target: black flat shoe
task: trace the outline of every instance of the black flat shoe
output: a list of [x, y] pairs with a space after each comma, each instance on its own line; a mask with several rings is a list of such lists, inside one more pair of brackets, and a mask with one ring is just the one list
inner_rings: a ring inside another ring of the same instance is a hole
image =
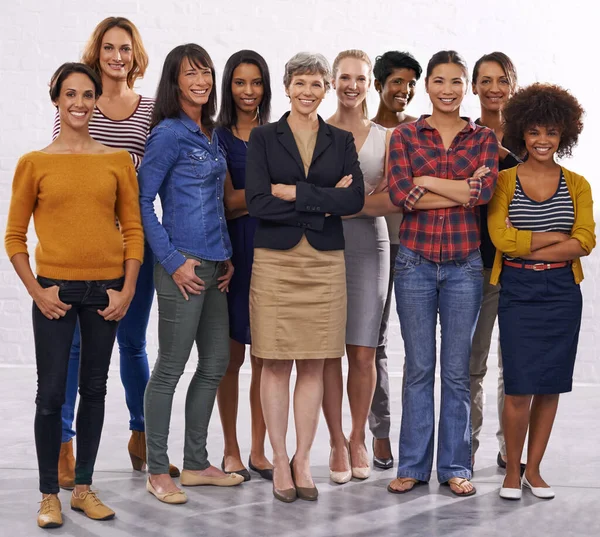
[[[498, 452], [497, 459], [497, 465], [499, 468], [506, 469], [506, 462], [504, 461], [500, 452]], [[521, 462], [520, 467], [520, 472], [521, 476], [523, 476], [526, 468], [526, 464]]]
[[248, 465], [250, 469], [251, 470], [257, 473], [264, 479], [268, 480], [273, 481], [273, 469], [269, 468], [265, 469], [260, 469], [254, 466], [252, 462], [250, 456], [248, 460]]
[[372, 442], [373, 454], [373, 465], [378, 468], [383, 469], [389, 469], [393, 467], [394, 461], [393, 455], [389, 458], [379, 458], [375, 456], [375, 451], [374, 447], [375, 439], [374, 437]]
[[221, 467], [222, 471], [228, 474], [236, 473], [244, 478], [244, 482], [250, 481], [251, 480], [251, 476], [249, 472], [246, 468], [243, 468], [239, 470], [231, 471], [226, 471], [225, 468], [224, 461], [224, 457], [222, 460]]

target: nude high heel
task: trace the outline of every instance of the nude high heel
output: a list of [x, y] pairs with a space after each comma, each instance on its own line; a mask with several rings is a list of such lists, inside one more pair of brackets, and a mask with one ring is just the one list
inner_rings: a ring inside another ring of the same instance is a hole
[[[353, 475], [352, 469], [345, 471], [335, 471], [331, 470], [331, 462], [330, 467], [329, 473], [331, 481], [338, 484], [343, 484], [349, 482], [352, 478], [352, 473]], [[345, 447], [347, 452], [349, 464], [351, 468], [351, 461], [349, 447], [346, 442]], [[331, 459], [331, 450], [330, 452], [330, 461]]]

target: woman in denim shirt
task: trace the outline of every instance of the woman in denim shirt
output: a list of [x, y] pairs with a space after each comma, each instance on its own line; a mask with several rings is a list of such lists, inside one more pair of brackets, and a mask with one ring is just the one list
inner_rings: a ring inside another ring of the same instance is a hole
[[[157, 93], [151, 133], [147, 141], [145, 157], [139, 172], [140, 202], [145, 233], [157, 261], [154, 274], [159, 306], [159, 355], [145, 393], [146, 434], [149, 476], [146, 489], [165, 503], [185, 503], [187, 495], [176, 486], [169, 474], [167, 444], [173, 395], [195, 341], [198, 349], [198, 365], [188, 389], [186, 403], [184, 461], [180, 480], [182, 485], [237, 485], [244, 479], [237, 474], [227, 474], [209, 464], [206, 448], [207, 430], [218, 386], [229, 362], [229, 336], [226, 292], [233, 272], [230, 243], [224, 214], [223, 197], [226, 163], [219, 149], [212, 118], [216, 108], [216, 96], [213, 89], [215, 75], [212, 60], [204, 49], [193, 43], [176, 47], [166, 57]], [[158, 193], [161, 200], [163, 216], [162, 223], [157, 219], [153, 203]]]

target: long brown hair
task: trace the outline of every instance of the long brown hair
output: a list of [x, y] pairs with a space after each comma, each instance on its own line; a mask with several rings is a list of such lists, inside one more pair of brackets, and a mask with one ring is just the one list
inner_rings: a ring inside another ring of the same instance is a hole
[[89, 66], [101, 77], [101, 73], [99, 62], [100, 51], [104, 35], [109, 30], [115, 27], [125, 30], [130, 36], [132, 40], [133, 66], [127, 75], [127, 86], [132, 89], [136, 80], [143, 77], [148, 65], [148, 56], [142, 42], [140, 34], [136, 26], [129, 19], [122, 17], [109, 17], [98, 23], [84, 49], [82, 56], [82, 62]]
[[[340, 62], [344, 59], [349, 58], [360, 60], [366, 63], [369, 69], [369, 80], [371, 80], [373, 67], [370, 58], [364, 51], [357, 49], [350, 49], [341, 52], [337, 55], [333, 63], [332, 70], [334, 79], [336, 78]], [[364, 116], [368, 118], [367, 100], [365, 95], [365, 98], [362, 103], [362, 108]]]
[[[182, 62], [186, 59], [194, 66], [210, 69], [213, 81], [216, 79], [215, 70], [211, 57], [205, 49], [196, 44], [189, 43], [184, 45], [179, 45], [169, 52], [165, 59], [155, 98], [155, 105], [150, 128], [153, 128], [164, 119], [178, 117], [182, 109], [180, 101], [181, 91], [179, 87], [178, 79]], [[207, 103], [201, 107], [201, 124], [211, 130], [214, 126], [214, 117], [217, 107], [217, 92], [213, 84]]]

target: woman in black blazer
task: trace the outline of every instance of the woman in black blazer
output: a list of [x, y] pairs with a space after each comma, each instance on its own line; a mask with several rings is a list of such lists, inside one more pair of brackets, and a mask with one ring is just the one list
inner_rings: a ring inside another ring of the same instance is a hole
[[[273, 490], [275, 497], [289, 503], [297, 498], [316, 501], [318, 493], [311, 476], [309, 454], [316, 431], [323, 392], [323, 367], [325, 359], [341, 357], [344, 353], [346, 314], [346, 289], [342, 216], [358, 213], [364, 205], [364, 185], [352, 134], [326, 124], [317, 114], [317, 109], [330, 85], [331, 71], [326, 59], [318, 54], [298, 53], [285, 66], [284, 84], [292, 107], [278, 122], [253, 129], [248, 146], [246, 176], [246, 200], [250, 215], [258, 219], [250, 299], [252, 354], [264, 360], [261, 384], [261, 397], [266, 425], [273, 450], [274, 475]], [[289, 400], [289, 379], [295, 359], [297, 372], [294, 400], [297, 445], [295, 455], [289, 463], [286, 447]]]

